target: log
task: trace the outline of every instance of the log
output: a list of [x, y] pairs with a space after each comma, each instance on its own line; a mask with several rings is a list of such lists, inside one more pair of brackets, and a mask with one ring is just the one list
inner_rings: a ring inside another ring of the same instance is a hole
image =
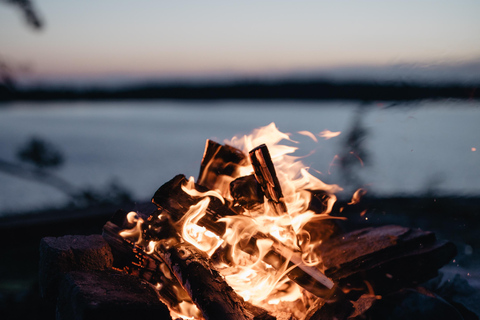
[[230, 183], [230, 193], [233, 199], [233, 207], [239, 207], [244, 208], [248, 210], [253, 210], [260, 207], [264, 202], [264, 194], [259, 183], [256, 180], [254, 175], [250, 175], [246, 176], [240, 177]]
[[157, 247], [158, 253], [166, 263], [192, 299], [195, 304], [201, 311], [206, 320], [229, 320], [276, 319], [270, 316], [263, 310], [257, 315], [259, 308], [257, 307], [250, 309], [243, 299], [226, 283], [224, 279], [209, 262], [207, 256], [193, 246], [187, 243], [179, 243], [172, 245], [165, 243]]
[[[282, 215], [287, 213], [287, 209], [281, 187], [269, 152], [267, 146], [263, 144], [253, 149], [249, 153], [251, 162], [254, 169], [254, 176], [265, 196], [268, 200], [271, 209], [278, 215]], [[307, 224], [304, 228], [311, 236], [315, 240], [324, 240], [336, 235], [340, 234], [341, 229], [334, 219], [326, 219]], [[317, 213], [322, 213], [326, 211], [328, 199], [330, 195], [326, 192], [321, 190], [308, 190], [311, 194], [311, 200], [308, 209]], [[253, 195], [259, 196], [259, 192]]]
[[[170, 272], [163, 261], [154, 255], [149, 255], [144, 252], [142, 248], [137, 245], [133, 242], [120, 236], [119, 232], [125, 229], [109, 221], [103, 227], [102, 236], [111, 248], [113, 256], [113, 265], [114, 269], [120, 270], [128, 274], [133, 275], [147, 281], [158, 288], [159, 295], [162, 301], [171, 309], [178, 310], [179, 303], [184, 301], [192, 303], [188, 295], [175, 278], [171, 276]], [[115, 218], [118, 219], [118, 211]]]
[[269, 204], [273, 211], [278, 215], [282, 215], [288, 212], [285, 204], [281, 188], [270, 154], [266, 145], [263, 144], [249, 151], [250, 158], [254, 171], [255, 178], [260, 185], [263, 192], [268, 201]]
[[[184, 175], [180, 174], [175, 177], [160, 187], [155, 193], [151, 201], [159, 208], [159, 210], [168, 214], [174, 222], [180, 221], [191, 206], [198, 203], [198, 199], [187, 194], [182, 190], [181, 186], [186, 184], [187, 180]], [[225, 231], [225, 224], [217, 221], [219, 219], [228, 216], [236, 215], [237, 213], [224, 204], [217, 197], [210, 197], [210, 203], [206, 211], [205, 216], [198, 221], [198, 225], [203, 226], [217, 235], [223, 235]], [[210, 190], [197, 184], [196, 189], [201, 192], [206, 192]]]
[[369, 282], [376, 294], [383, 294], [426, 281], [436, 276], [438, 269], [452, 260], [456, 254], [456, 248], [453, 243], [446, 241], [438, 241], [434, 233], [420, 230], [407, 228], [399, 226], [390, 225], [376, 228], [367, 228], [344, 234], [323, 242], [318, 248], [319, 252], [322, 257], [325, 269], [325, 274], [344, 288], [363, 286], [365, 281]]
[[[179, 282], [180, 278], [176, 276], [186, 270], [182, 277], [196, 276], [189, 273], [190, 268], [180, 268], [174, 275], [171, 260], [166, 259], [165, 251], [156, 250], [151, 254], [146, 254], [141, 247], [122, 237], [118, 233], [124, 229], [111, 222], [107, 222], [104, 227], [102, 235], [112, 248], [114, 259], [114, 267], [123, 271], [128, 274], [134, 275], [156, 285], [161, 300], [172, 309], [178, 311], [180, 302], [195, 304], [203, 312], [212, 312], [202, 299], [206, 292], [218, 290], [218, 283], [210, 282], [218, 279], [207, 279], [203, 273], [216, 273], [204, 257], [197, 257], [196, 263], [202, 263], [204, 268], [202, 275], [206, 282], [195, 291], [191, 291], [191, 287], [187, 287]], [[148, 224], [150, 218], [159, 216], [158, 210], [148, 218], [144, 232], [151, 240], [162, 240], [163, 245], [159, 245], [159, 248], [166, 248], [165, 243], [179, 243], [180, 238], [172, 233], [174, 229], [171, 219], [166, 217], [166, 213], [162, 213], [162, 219], [157, 219], [154, 224]], [[244, 302], [233, 291], [225, 282], [221, 287], [225, 290], [217, 294], [218, 303], [225, 304], [219, 300], [224, 299], [231, 301], [239, 299], [239, 306], [246, 309], [246, 313], [252, 316], [253, 320], [274, 320], [275, 318], [271, 316], [263, 309]], [[121, 218], [122, 213], [118, 211], [113, 220], [125, 227], [131, 227]], [[168, 251], [169, 257], [179, 257], [179, 253], [174, 251], [175, 246], [171, 246]], [[153, 239], [153, 234], [163, 238]], [[191, 250], [196, 250], [193, 246], [189, 245]], [[153, 233], [152, 229], [156, 229], [156, 233]], [[152, 225], [156, 227], [150, 229]], [[194, 302], [194, 298], [199, 301]]]
[[231, 180], [239, 176], [239, 167], [248, 165], [248, 160], [245, 154], [240, 150], [228, 145], [222, 145], [211, 140], [207, 140], [198, 178], [197, 183], [211, 190], [220, 190], [223, 195], [225, 196]]

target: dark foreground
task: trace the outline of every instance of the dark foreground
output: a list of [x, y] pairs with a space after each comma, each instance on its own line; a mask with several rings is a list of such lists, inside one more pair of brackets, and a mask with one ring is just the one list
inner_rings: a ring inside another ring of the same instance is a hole
[[[117, 209], [140, 211], [146, 213], [153, 211], [152, 205], [147, 202], [84, 209], [80, 210], [62, 210], [39, 212], [0, 218], [0, 233], [2, 256], [0, 267], [0, 314], [4, 315], [3, 319], [54, 319], [54, 311], [40, 299], [38, 289], [38, 267], [39, 255], [38, 251], [40, 239], [46, 236], [59, 236], [71, 234], [100, 234], [103, 226]], [[346, 206], [346, 201], [339, 201], [334, 211], [343, 206], [345, 207], [341, 215], [349, 218], [341, 225], [347, 231], [372, 226], [393, 224], [422, 229], [435, 232], [438, 239], [445, 239], [453, 242], [457, 247], [458, 255], [453, 263], [447, 267], [447, 272], [453, 273], [457, 270], [469, 270], [474, 284], [480, 269], [480, 240], [477, 235], [477, 231], [480, 226], [480, 198], [428, 197], [400, 197], [396, 198], [364, 198], [358, 205]]]

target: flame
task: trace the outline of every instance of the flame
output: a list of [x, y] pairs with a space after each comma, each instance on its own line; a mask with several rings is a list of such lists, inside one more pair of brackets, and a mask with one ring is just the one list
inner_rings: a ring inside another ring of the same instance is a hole
[[120, 232], [120, 236], [124, 237], [125, 238], [132, 238], [137, 239], [136, 243], [138, 244], [142, 243], [142, 229], [141, 227], [144, 222], [144, 220], [143, 219], [139, 217], [137, 213], [132, 211], [128, 213], [126, 218], [128, 222], [128, 223], [132, 224], [136, 223], [134, 227], [130, 229], [124, 230]]
[[[314, 221], [332, 218], [328, 215], [331, 211], [336, 200], [334, 193], [343, 190], [337, 185], [328, 185], [310, 173], [308, 168], [301, 162], [300, 158], [292, 155], [298, 148], [294, 146], [279, 144], [283, 140], [290, 144], [298, 143], [291, 139], [289, 134], [280, 132], [273, 122], [267, 126], [253, 131], [251, 135], [235, 138], [224, 142], [241, 150], [247, 154], [252, 149], [261, 144], [266, 144], [271, 156], [284, 197], [287, 212], [283, 215], [278, 216], [272, 213], [266, 201], [262, 211], [246, 211], [244, 215], [228, 217], [219, 220], [226, 223], [227, 228], [223, 238], [226, 244], [232, 246], [232, 258], [236, 266], [233, 273], [231, 268], [225, 268], [223, 273], [228, 283], [246, 300], [258, 305], [275, 304], [281, 301], [291, 301], [302, 298], [301, 291], [297, 285], [290, 285], [288, 290], [278, 290], [290, 280], [285, 276], [289, 271], [288, 262], [292, 262], [296, 266], [309, 272], [308, 266], [318, 266], [322, 262], [315, 249], [321, 241], [317, 239], [311, 239], [307, 231], [303, 229], [305, 225]], [[308, 209], [311, 201], [311, 191], [322, 190], [328, 194], [325, 211], [321, 213], [316, 213]], [[261, 260], [273, 249], [289, 259], [280, 266], [272, 267]], [[264, 234], [273, 236], [269, 239], [256, 240], [255, 257], [246, 257], [242, 247], [258, 234]], [[311, 275], [328, 287], [333, 286], [332, 280]], [[307, 131], [302, 131], [298, 134], [306, 135], [316, 141], [315, 136]], [[245, 171], [249, 174], [253, 171], [250, 165]]]
[[313, 141], [318, 142], [318, 140], [314, 134], [308, 131], [300, 131], [296, 133], [310, 137]]
[[321, 137], [326, 139], [324, 140], [328, 140], [335, 137], [339, 136], [341, 133], [341, 131], [335, 132], [333, 132], [329, 130], [325, 130], [319, 133], [320, 138]]
[[206, 192], [200, 192], [195, 189], [195, 182], [193, 177], [190, 177], [186, 185], [182, 185], [181, 187], [183, 191], [193, 197], [201, 197], [212, 196], [217, 198], [223, 203], [221, 204], [225, 204], [225, 200], [221, 194], [213, 190], [210, 190]]
[[359, 203], [362, 196], [363, 197], [367, 192], [368, 191], [362, 188], [359, 188], [359, 189], [355, 191], [350, 202], [349, 201], [348, 205], [353, 205]]

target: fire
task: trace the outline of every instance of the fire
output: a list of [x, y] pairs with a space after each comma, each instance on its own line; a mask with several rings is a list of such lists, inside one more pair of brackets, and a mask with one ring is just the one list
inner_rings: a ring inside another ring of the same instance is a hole
[[342, 133], [340, 131], [336, 132], [333, 132], [329, 130], [325, 130], [319, 133], [320, 138], [321, 137], [326, 139], [327, 140], [338, 136]]
[[[316, 249], [323, 239], [310, 232], [316, 225], [326, 219], [334, 218], [329, 215], [337, 199], [334, 194], [342, 190], [338, 185], [325, 183], [310, 173], [308, 168], [294, 154], [298, 143], [290, 138], [290, 134], [280, 132], [273, 122], [269, 125], [255, 130], [251, 134], [225, 141], [225, 145], [240, 149], [246, 156], [250, 153], [259, 160], [258, 166], [260, 173], [255, 171], [250, 160], [241, 164], [227, 177], [219, 175], [218, 180], [212, 183], [213, 188], [203, 192], [198, 190], [192, 176], [180, 189], [198, 202], [190, 206], [182, 218], [175, 224], [182, 240], [191, 244], [211, 257], [219, 250], [228, 248], [230, 263], [216, 262], [215, 266], [232, 288], [245, 300], [269, 310], [282, 303], [296, 301], [305, 301], [305, 290], [287, 276], [294, 270], [299, 270], [330, 290], [334, 286], [333, 282], [323, 275], [321, 257]], [[241, 177], [247, 177], [253, 174], [258, 181], [264, 179], [265, 186], [263, 203], [252, 207], [244, 206], [239, 214], [220, 218], [216, 221], [225, 225], [224, 234], [218, 234], [198, 224], [200, 220], [205, 217], [213, 199], [219, 199], [223, 205], [231, 206], [234, 199], [230, 187], [230, 182]], [[142, 219], [132, 213], [128, 215], [128, 222], [137, 226], [120, 234], [125, 237], [137, 237], [137, 243], [142, 243]], [[190, 319], [199, 313], [185, 302], [179, 305], [172, 315]], [[319, 191], [322, 195], [322, 210], [311, 210], [312, 196]], [[337, 136], [341, 133], [324, 130], [318, 136], [328, 139]], [[157, 244], [154, 240], [144, 245], [147, 253], [154, 253]], [[360, 188], [354, 195], [350, 204], [356, 203], [366, 191]], [[316, 136], [307, 131], [300, 131], [299, 134], [307, 136], [317, 142]], [[261, 145], [267, 145], [271, 160], [262, 153]], [[272, 173], [268, 161], [272, 162], [276, 175]], [[206, 181], [208, 172], [203, 172], [202, 181]], [[206, 163], [206, 170], [214, 164]]]
[[358, 188], [360, 189], [356, 190], [352, 197], [351, 201], [347, 204], [349, 205], [353, 205], [356, 204], [360, 202], [361, 197], [362, 197], [368, 192], [364, 189], [362, 188]]

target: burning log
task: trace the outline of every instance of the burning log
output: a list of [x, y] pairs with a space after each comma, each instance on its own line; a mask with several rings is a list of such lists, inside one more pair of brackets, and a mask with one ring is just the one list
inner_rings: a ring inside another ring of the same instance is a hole
[[246, 319], [244, 320], [276, 319], [267, 314], [267, 312], [258, 308], [250, 308], [241, 297], [237, 295], [224, 279], [209, 262], [207, 256], [193, 246], [187, 243], [178, 243], [171, 246], [166, 243], [162, 243], [156, 249], [185, 289], [195, 304], [201, 311], [206, 320], [237, 320]]
[[236, 148], [226, 145], [222, 145], [211, 140], [207, 140], [200, 168], [199, 177], [197, 183], [211, 190], [227, 190], [231, 180], [239, 176], [239, 167], [248, 165], [248, 160], [244, 153]]
[[270, 206], [277, 215], [281, 215], [287, 213], [287, 208], [284, 201], [283, 195], [270, 154], [266, 145], [262, 144], [249, 152], [250, 158], [254, 171], [256, 180], [259, 183], [264, 194], [267, 199]]
[[[126, 227], [132, 227], [124, 223], [123, 228], [111, 222], [106, 223], [103, 230], [103, 236], [112, 248], [112, 252], [114, 256], [114, 267], [132, 275], [137, 276], [155, 285], [158, 289], [160, 299], [172, 309], [179, 312], [182, 308], [180, 303], [195, 304], [206, 319], [238, 319], [275, 320], [265, 310], [247, 303], [232, 290], [200, 251], [187, 243], [180, 243], [170, 219], [166, 218], [166, 213], [162, 213], [162, 219], [156, 220], [156, 224], [149, 224], [149, 228], [145, 230], [145, 235], [151, 239], [154, 233], [156, 237], [161, 237], [162, 241], [153, 252], [146, 254], [141, 247], [118, 234]], [[126, 216], [124, 212], [117, 212], [116, 217], [111, 218], [116, 221], [124, 221], [120, 216]], [[246, 318], [234, 318], [237, 313], [242, 312]], [[227, 318], [218, 316], [230, 314]], [[150, 217], [161, 215], [157, 212]], [[155, 226], [156, 231], [152, 231], [151, 226]], [[186, 256], [185, 250], [189, 250]]]
[[[278, 215], [282, 215], [288, 213], [283, 194], [270, 154], [266, 145], [262, 144], [249, 152], [251, 162], [255, 172], [254, 177], [261, 189], [262, 193], [267, 199], [272, 211]], [[308, 232], [314, 239], [323, 240], [327, 239], [332, 236], [340, 233], [340, 228], [334, 220], [330, 219], [326, 219], [307, 224], [304, 230]], [[326, 211], [328, 207], [328, 201], [329, 197], [328, 192], [315, 190], [317, 191], [304, 190], [311, 193], [311, 200], [308, 209], [317, 213], [322, 213]], [[251, 199], [259, 198], [260, 194], [250, 187], [253, 191], [249, 193], [253, 195]], [[249, 186], [253, 185], [250, 181]]]
[[[110, 221], [104, 225], [102, 235], [106, 242], [110, 245], [114, 260], [113, 267], [128, 274], [136, 276], [147, 281], [158, 288], [160, 299], [173, 310], [179, 310], [178, 304], [182, 302], [192, 303], [188, 295], [183, 289], [176, 279], [170, 275], [170, 271], [166, 266], [164, 261], [153, 255], [146, 254], [143, 249], [131, 241], [120, 236], [120, 232], [125, 229], [125, 225], [119, 226]], [[126, 216], [126, 212], [118, 211], [112, 220], [123, 221], [119, 216]]]
[[247, 176], [239, 177], [230, 183], [230, 193], [234, 201], [234, 208], [237, 207], [243, 208], [249, 210], [254, 210], [264, 203], [264, 194], [259, 183], [257, 181], [254, 175], [249, 175]]

